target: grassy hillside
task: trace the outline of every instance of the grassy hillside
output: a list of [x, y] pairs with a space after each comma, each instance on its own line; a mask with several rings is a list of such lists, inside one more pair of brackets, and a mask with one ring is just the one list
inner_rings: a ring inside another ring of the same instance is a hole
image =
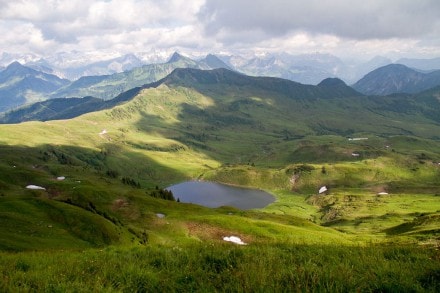
[[393, 292], [420, 291], [435, 292], [439, 290], [438, 275], [438, 267], [433, 258], [438, 262], [438, 253], [430, 249], [411, 246], [393, 246], [345, 247], [314, 245], [309, 246], [274, 243], [241, 247], [232, 247], [226, 244], [207, 245], [201, 243], [190, 246], [181, 245], [166, 249], [159, 247], [120, 249], [122, 248], [110, 248], [69, 253], [57, 252], [47, 255], [41, 252], [17, 256], [0, 252], [0, 269], [7, 286], [2, 286], [3, 291], [61, 291], [65, 292], [108, 291], [112, 292], [191, 291], [271, 292], [284, 291], [366, 291]]
[[[120, 184], [123, 177], [133, 179], [143, 188], [163, 187], [184, 180], [198, 178], [261, 188], [277, 193], [294, 190], [292, 197], [301, 197], [304, 206], [310, 205], [303, 199], [317, 193], [319, 186], [327, 185], [333, 193], [375, 194], [381, 191], [399, 194], [425, 194], [429, 197], [439, 193], [439, 142], [430, 139], [440, 128], [436, 122], [420, 113], [407, 113], [389, 112], [389, 116], [379, 115], [371, 111], [360, 112], [361, 108], [372, 107], [381, 101], [363, 97], [315, 98], [303, 99], [304, 95], [310, 94], [310, 87], [298, 84], [287, 92], [264, 86], [250, 86], [241, 75], [228, 79], [229, 87], [221, 86], [227, 76], [203, 75], [195, 71], [188, 75], [177, 74], [167, 79], [158, 87], [145, 89], [134, 99], [112, 109], [85, 115], [72, 120], [0, 126], [0, 135], [6, 160], [1, 181], [4, 186], [18, 191], [28, 184], [66, 184], [62, 182], [53, 182], [56, 176], [65, 176], [89, 181], [92, 189], [104, 185]], [[351, 140], [341, 134], [369, 138], [365, 140]], [[64, 190], [58, 193], [61, 199], [69, 198]], [[320, 218], [322, 214], [309, 214], [305, 218]], [[390, 97], [385, 106], [391, 102], [396, 103], [398, 98]], [[193, 79], [193, 87], [181, 86]], [[8, 171], [11, 167], [19, 175], [13, 176]], [[340, 105], [350, 105], [353, 110], [344, 108]], [[323, 209], [318, 205], [314, 213]], [[353, 114], [352, 123], [346, 123]], [[401, 123], [411, 119], [411, 124]], [[407, 137], [404, 133], [414, 134]]]
[[[298, 85], [284, 92], [282, 82], [272, 87], [243, 84], [240, 76], [231, 79], [226, 87], [219, 75], [185, 75], [142, 91], [132, 100], [108, 110], [88, 114], [69, 120], [0, 125], [0, 217], [0, 249], [13, 252], [1, 252], [1, 291], [53, 290], [68, 291], [144, 291], [235, 290], [239, 291], [274, 290], [390, 291], [438, 291], [439, 255], [436, 246], [439, 240], [440, 143], [437, 139], [440, 127], [430, 106], [433, 95], [428, 95], [416, 103], [409, 97], [388, 97], [384, 100], [364, 97], [332, 97], [329, 90], [310, 91], [310, 87]], [[264, 189], [274, 194], [277, 201], [263, 209], [243, 211], [230, 207], [212, 209], [151, 197], [155, 190], [189, 179], [201, 179]], [[236, 235], [249, 245], [239, 247], [223, 242], [222, 237]], [[31, 190], [24, 188], [31, 184], [41, 186], [46, 190]], [[325, 185], [330, 190], [318, 196], [318, 189]], [[409, 110], [399, 112], [397, 105]]]

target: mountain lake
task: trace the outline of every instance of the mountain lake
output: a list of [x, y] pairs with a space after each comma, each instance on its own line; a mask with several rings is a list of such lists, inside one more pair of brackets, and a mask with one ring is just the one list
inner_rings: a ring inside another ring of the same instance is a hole
[[246, 188], [227, 185], [212, 182], [198, 181], [187, 181], [165, 188], [168, 190], [172, 191], [175, 199], [185, 203], [192, 203], [212, 208], [215, 208], [223, 206], [232, 206], [242, 210], [258, 208], [262, 208], [275, 201], [274, 196], [264, 191], [256, 189]]

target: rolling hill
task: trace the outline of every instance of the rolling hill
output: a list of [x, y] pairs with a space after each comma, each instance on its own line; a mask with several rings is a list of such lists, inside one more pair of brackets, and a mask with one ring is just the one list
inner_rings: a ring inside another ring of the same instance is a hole
[[368, 95], [387, 95], [395, 93], [417, 93], [440, 85], [440, 71], [435, 71], [428, 73], [420, 72], [400, 64], [391, 64], [379, 68], [369, 73], [353, 85], [353, 88], [362, 93]]
[[[98, 111], [104, 103], [107, 109], [80, 116], [71, 120], [26, 123], [0, 126], [1, 139], [9, 145], [34, 146], [49, 146], [55, 142], [75, 154], [74, 146], [82, 146], [78, 151], [98, 150], [111, 156], [103, 161], [97, 156], [94, 160], [86, 154], [72, 157], [72, 162], [94, 166], [100, 170], [114, 169], [153, 185], [155, 180], [174, 181], [173, 176], [164, 174], [175, 174], [175, 178], [185, 178], [195, 162], [182, 160], [186, 155], [211, 160], [212, 164], [241, 164], [250, 162], [281, 167], [294, 163], [319, 163], [358, 160], [350, 154], [358, 147], [364, 159], [381, 156], [388, 153], [384, 146], [388, 141], [403, 149], [401, 154], [418, 150], [415, 154], [435, 161], [439, 159], [437, 147], [440, 130], [438, 88], [419, 95], [395, 95], [383, 97], [369, 97], [358, 94], [340, 80], [334, 79], [325, 80], [318, 86], [305, 85], [282, 79], [262, 77], [251, 77], [224, 69], [206, 71], [195, 69], [176, 69], [171, 74], [159, 81], [141, 88], [136, 88], [122, 94], [116, 99], [101, 103], [92, 98], [83, 99], [92, 105], [99, 104]], [[159, 152], [168, 153], [167, 159], [155, 158], [155, 163], [149, 162], [144, 165], [151, 178], [144, 177], [144, 171], [131, 170], [128, 163], [137, 152], [146, 154], [145, 159]], [[350, 137], [370, 137], [372, 145], [367, 142], [356, 147], [347, 142]], [[72, 99], [70, 107], [79, 110], [79, 100]], [[183, 173], [172, 171], [174, 164], [182, 166]], [[409, 137], [410, 144], [405, 144], [400, 136]], [[189, 174], [196, 170], [210, 168], [200, 165]], [[61, 104], [53, 104], [53, 110], [57, 111]], [[124, 152], [134, 152], [127, 158]], [[159, 163], [164, 166], [150, 167]]]
[[440, 118], [438, 94], [438, 90], [433, 90], [427, 94], [423, 94], [419, 96], [405, 95], [398, 95], [383, 97], [370, 97], [361, 95], [338, 79], [326, 79], [317, 86], [305, 85], [287, 80], [267, 77], [251, 77], [224, 69], [205, 71], [194, 69], [176, 69], [173, 73], [161, 80], [146, 87], [145, 92], [149, 92], [149, 88], [162, 88], [166, 86], [172, 89], [186, 89], [190, 93], [194, 91], [213, 100], [213, 106], [203, 109], [198, 109], [185, 104], [180, 113], [183, 123], [195, 119], [209, 119], [204, 123], [236, 124], [242, 126], [246, 125], [255, 130], [260, 124], [270, 129], [288, 129], [296, 135], [324, 134], [353, 135], [365, 132], [381, 135], [408, 134], [430, 138], [438, 138], [437, 132], [433, 130], [439, 126]]

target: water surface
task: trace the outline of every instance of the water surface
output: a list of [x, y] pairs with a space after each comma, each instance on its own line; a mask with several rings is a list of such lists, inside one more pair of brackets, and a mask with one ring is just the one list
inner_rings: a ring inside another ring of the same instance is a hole
[[262, 208], [275, 201], [275, 199], [272, 195], [262, 190], [238, 187], [211, 182], [195, 181], [188, 181], [165, 188], [173, 192], [174, 197], [182, 202], [188, 203], [192, 203], [208, 207], [214, 208], [222, 206], [232, 206], [241, 209], [245, 209]]

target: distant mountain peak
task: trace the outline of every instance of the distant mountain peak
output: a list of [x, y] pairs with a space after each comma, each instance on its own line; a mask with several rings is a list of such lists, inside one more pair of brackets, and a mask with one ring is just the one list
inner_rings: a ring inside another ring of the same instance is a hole
[[17, 75], [21, 76], [27, 74], [35, 74], [38, 72], [31, 68], [23, 65], [19, 62], [17, 61], [15, 61], [13, 62], [7, 66], [3, 72], [3, 75]]
[[343, 87], [347, 86], [345, 82], [338, 78], [327, 78], [323, 80], [318, 84], [318, 86], [323, 87], [328, 87], [345, 86]]
[[218, 61], [222, 62], [218, 57], [212, 54], [208, 54], [205, 58], [206, 61], [213, 61], [217, 62]]
[[16, 61], [13, 62], [6, 67], [12, 69], [14, 68], [17, 68], [24, 67], [20, 62]]
[[402, 64], [394, 63], [393, 63], [381, 67], [375, 70], [394, 70], [396, 69], [409, 71], [413, 71], [414, 70]]
[[439, 85], [440, 85], [440, 71], [435, 71], [428, 73], [422, 73], [401, 64], [390, 64], [374, 70], [366, 75], [352, 86], [353, 88], [365, 94], [372, 95], [387, 95], [395, 93], [417, 93]]
[[34, 95], [42, 97], [53, 91], [54, 91], [67, 84], [69, 81], [60, 79], [59, 77], [41, 72], [25, 66], [18, 62], [13, 62], [4, 70], [0, 72], [0, 112], [6, 111], [14, 107], [19, 106], [28, 102], [30, 98], [26, 93], [30, 92]]
[[351, 87], [346, 84], [345, 82], [338, 78], [327, 78], [323, 80], [316, 86], [327, 91], [330, 93], [331, 92], [337, 96], [357, 96], [361, 95], [361, 94]]
[[13, 62], [7, 66], [5, 70], [8, 71], [15, 71], [19, 70], [28, 69], [30, 70], [30, 68], [23, 65], [19, 62], [17, 61], [15, 61]]
[[233, 69], [215, 55], [211, 54], [208, 54], [202, 61], [210, 68], [224, 68], [232, 70]]
[[177, 62], [186, 58], [187, 57], [185, 57], [177, 52], [174, 52], [172, 56], [170, 58], [167, 63], [172, 63]]

